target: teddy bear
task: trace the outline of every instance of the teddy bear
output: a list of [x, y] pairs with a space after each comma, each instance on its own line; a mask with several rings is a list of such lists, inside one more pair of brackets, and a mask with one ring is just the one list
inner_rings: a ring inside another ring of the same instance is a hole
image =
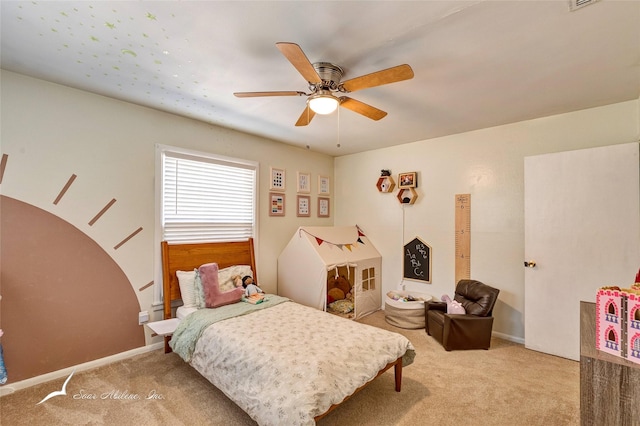
[[352, 300], [351, 286], [348, 280], [343, 276], [336, 276], [332, 277], [329, 277], [327, 281], [327, 303], [331, 303], [335, 301], [340, 300], [347, 299]]
[[459, 301], [453, 300], [447, 295], [442, 295], [441, 300], [447, 304], [447, 314], [462, 314], [462, 315], [466, 314], [466, 310], [465, 309]]
[[328, 290], [327, 297], [328, 303], [331, 303], [335, 301], [345, 299], [345, 293], [339, 288], [335, 287]]
[[344, 295], [348, 294], [351, 290], [351, 286], [348, 280], [343, 276], [337, 276], [329, 278], [328, 283], [328, 289], [337, 288], [342, 291]]

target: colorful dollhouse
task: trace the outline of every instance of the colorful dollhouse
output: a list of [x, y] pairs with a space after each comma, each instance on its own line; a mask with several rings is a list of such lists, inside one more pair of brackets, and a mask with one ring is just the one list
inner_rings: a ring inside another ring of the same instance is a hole
[[621, 290], [614, 288], [602, 288], [598, 290], [596, 301], [596, 349], [618, 356], [623, 356], [622, 351], [622, 325], [623, 299]]
[[627, 326], [626, 331], [627, 338], [626, 343], [626, 358], [630, 361], [637, 363], [640, 363], [640, 293], [626, 293], [626, 314], [625, 321]]
[[601, 351], [624, 358], [635, 363], [640, 363], [640, 290], [635, 286], [631, 289], [621, 289], [617, 287], [604, 287], [598, 290], [596, 298], [596, 348]]

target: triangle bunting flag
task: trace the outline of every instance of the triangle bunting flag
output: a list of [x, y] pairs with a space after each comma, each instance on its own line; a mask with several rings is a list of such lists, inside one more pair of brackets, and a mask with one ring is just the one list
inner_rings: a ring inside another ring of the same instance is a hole
[[338, 247], [341, 251], [345, 246], [351, 252], [357, 242], [364, 245], [366, 243], [360, 238], [366, 235], [359, 229], [361, 228], [357, 227], [357, 233], [358, 237], [356, 243], [344, 243], [335, 243], [328, 241], [322, 239], [310, 233], [304, 229], [300, 228], [300, 232], [304, 232], [311, 236], [315, 239], [318, 246], [322, 245], [324, 243]]

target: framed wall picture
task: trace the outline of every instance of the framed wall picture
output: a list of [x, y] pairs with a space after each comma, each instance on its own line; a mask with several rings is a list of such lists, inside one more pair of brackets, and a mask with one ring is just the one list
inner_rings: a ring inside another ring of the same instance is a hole
[[285, 194], [281, 193], [269, 193], [269, 216], [285, 216]]
[[330, 193], [330, 178], [326, 176], [319, 176], [318, 179], [318, 194], [321, 195], [329, 195]]
[[310, 215], [310, 196], [301, 195], [297, 195], [297, 216], [300, 217], [309, 217]]
[[318, 197], [318, 217], [329, 217], [330, 215], [330, 199], [325, 197]]
[[417, 237], [410, 242], [404, 245], [403, 250], [403, 278], [427, 283], [431, 283], [432, 247]]
[[285, 170], [271, 167], [270, 170], [270, 190], [285, 191], [285, 185], [286, 179]]
[[308, 173], [298, 172], [297, 175], [297, 192], [300, 193], [310, 193], [311, 189], [311, 175]]
[[413, 188], [417, 187], [417, 172], [407, 172], [403, 173], [400, 173], [398, 177], [398, 187], [401, 189]]

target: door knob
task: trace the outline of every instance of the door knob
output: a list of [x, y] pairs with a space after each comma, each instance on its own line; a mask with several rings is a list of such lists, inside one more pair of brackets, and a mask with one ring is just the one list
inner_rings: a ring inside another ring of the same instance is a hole
[[524, 265], [525, 267], [534, 268], [536, 266], [536, 262], [534, 261], [524, 261]]

